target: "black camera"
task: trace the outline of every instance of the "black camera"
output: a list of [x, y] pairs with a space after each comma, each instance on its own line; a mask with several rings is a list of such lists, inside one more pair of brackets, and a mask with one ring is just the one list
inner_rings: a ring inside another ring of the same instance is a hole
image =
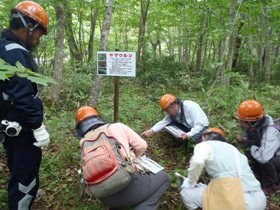
[[0, 124], [0, 132], [4, 132], [7, 136], [12, 137], [18, 136], [22, 128], [19, 123], [15, 122], [13, 122], [6, 120], [2, 120]]

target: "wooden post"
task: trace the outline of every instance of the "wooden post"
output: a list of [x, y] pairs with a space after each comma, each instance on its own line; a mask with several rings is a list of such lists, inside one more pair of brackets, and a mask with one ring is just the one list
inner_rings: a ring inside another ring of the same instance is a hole
[[[114, 122], [118, 122], [119, 120], [119, 77], [117, 76], [115, 77], [114, 78]], [[115, 51], [119, 51], [119, 49], [115, 49]]]

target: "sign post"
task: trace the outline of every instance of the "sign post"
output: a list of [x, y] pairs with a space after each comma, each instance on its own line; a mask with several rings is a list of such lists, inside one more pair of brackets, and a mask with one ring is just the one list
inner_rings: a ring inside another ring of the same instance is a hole
[[104, 76], [113, 76], [115, 77], [114, 84], [114, 122], [118, 122], [119, 120], [119, 77], [135, 77], [136, 75], [136, 53], [134, 52], [119, 52], [116, 48], [115, 52], [102, 51], [98, 51], [97, 54], [97, 75]]

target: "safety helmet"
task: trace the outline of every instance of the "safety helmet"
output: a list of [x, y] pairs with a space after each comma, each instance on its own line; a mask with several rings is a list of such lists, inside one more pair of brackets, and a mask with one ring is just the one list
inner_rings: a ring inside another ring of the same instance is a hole
[[176, 97], [174, 95], [170, 94], [166, 94], [162, 96], [160, 100], [160, 105], [163, 110], [167, 109], [170, 105], [176, 101]]
[[225, 141], [225, 134], [223, 130], [219, 128], [215, 127], [211, 127], [213, 128], [209, 128], [204, 131], [202, 136], [202, 140], [205, 141], [206, 141], [206, 136], [205, 138], [206, 134], [208, 136], [207, 140], [215, 139]]
[[104, 123], [100, 117], [98, 112], [93, 108], [89, 106], [83, 106], [76, 111], [76, 135], [80, 138], [81, 138], [91, 129], [95, 126], [104, 124]]
[[16, 5], [14, 9], [12, 9], [12, 13], [14, 13], [17, 11], [27, 16], [35, 21], [42, 26], [44, 30], [44, 34], [47, 34], [48, 26], [48, 18], [47, 14], [43, 8], [38, 4], [32, 1], [22, 1]]
[[260, 120], [264, 115], [264, 113], [263, 109], [261, 105], [258, 101], [254, 100], [245, 100], [240, 104], [236, 113], [236, 118], [242, 121], [246, 121], [253, 122]]
[[209, 128], [204, 131], [203, 135], [208, 134], [217, 134], [222, 136], [225, 137], [225, 134], [223, 130], [219, 128], [215, 127], [211, 128]]

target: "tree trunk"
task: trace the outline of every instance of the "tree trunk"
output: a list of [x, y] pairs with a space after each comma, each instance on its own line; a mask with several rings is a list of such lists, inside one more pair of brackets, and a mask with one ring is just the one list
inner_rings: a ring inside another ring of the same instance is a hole
[[234, 52], [232, 64], [232, 68], [234, 69], [237, 65], [239, 55], [239, 51], [241, 47], [242, 41], [240, 34], [241, 30], [244, 25], [244, 24], [243, 20], [242, 20], [239, 25], [236, 36], [235, 37]]
[[[203, 42], [205, 34], [205, 30], [207, 23], [207, 14], [205, 14], [202, 18], [202, 19], [199, 32], [198, 33], [197, 45], [196, 54], [196, 63], [195, 70], [196, 72], [200, 72], [201, 71], [202, 63], [203, 46]], [[204, 10], [203, 12], [205, 12]]]
[[236, 12], [235, 8], [236, 0], [230, 0], [230, 18], [229, 22], [230, 26], [230, 32], [228, 42], [228, 47], [227, 60], [226, 69], [231, 70], [232, 68], [233, 59], [234, 51], [235, 36], [235, 32], [234, 28]]
[[259, 63], [258, 74], [260, 78], [263, 72], [264, 55], [265, 49], [264, 51], [265, 47], [265, 44], [263, 44], [263, 36], [264, 38], [262, 27], [262, 21], [260, 17], [257, 17], [258, 23], [258, 30], [259, 44], [258, 49]]
[[129, 17], [130, 17], [131, 10], [130, 6], [131, 7], [130, 3], [128, 3], [126, 17], [126, 19], [123, 27], [121, 36], [122, 38], [123, 47], [124, 51], [127, 51], [128, 49], [128, 40], [127, 29], [127, 25]]
[[218, 71], [219, 73], [221, 78], [221, 82], [223, 83], [225, 79], [224, 77], [225, 77], [224, 75], [225, 71], [223, 63], [225, 59], [226, 51], [226, 38], [224, 38], [220, 40], [219, 45], [218, 55], [219, 59], [218, 57], [219, 63], [220, 63], [218, 67]]
[[268, 24], [268, 15], [267, 6], [266, 4], [263, 8], [263, 16], [264, 20], [263, 24], [264, 40], [265, 38], [264, 59], [265, 75], [265, 79], [269, 84], [271, 77], [271, 43], [270, 38], [271, 40], [272, 29], [269, 29]]
[[174, 56], [174, 40], [173, 33], [174, 35], [173, 31], [169, 31], [173, 29], [171, 28], [172, 29], [168, 28], [168, 40], [166, 42], [169, 53], [169, 56], [172, 57]]
[[67, 2], [68, 1], [64, 1], [65, 15], [65, 26], [67, 37], [67, 39], [71, 56], [71, 59], [73, 59], [77, 61], [82, 61], [82, 54], [79, 50], [79, 48], [75, 38], [74, 31], [72, 27], [72, 11]]
[[64, 49], [64, 27], [60, 27], [64, 25], [64, 16], [63, 5], [60, 3], [56, 3], [55, 6], [56, 16], [57, 20], [56, 29], [56, 48], [54, 58], [54, 79], [57, 83], [52, 85], [51, 92], [51, 98], [53, 101], [53, 103], [55, 103], [59, 100], [59, 96], [61, 91], [62, 78], [63, 72]]
[[[255, 78], [253, 66], [253, 62], [252, 61], [254, 56], [253, 53], [253, 38], [251, 33], [248, 37], [248, 49], [249, 59], [250, 57], [249, 62], [249, 67], [248, 69], [249, 73], [249, 77], [251, 81], [252, 79], [252, 82]], [[248, 15], [248, 25], [249, 29], [252, 29], [253, 25], [252, 27], [252, 19], [250, 15]]]
[[182, 66], [187, 69], [188, 68], [189, 58], [189, 54], [188, 49], [189, 51], [188, 47], [189, 49], [188, 42], [188, 32], [187, 23], [186, 23], [183, 30], [183, 41], [182, 46], [183, 44], [182, 55]]
[[[112, 16], [114, 0], [107, 0], [106, 4], [106, 8], [104, 14], [104, 18], [102, 26], [101, 33], [100, 44], [99, 49], [105, 51], [107, 50], [108, 42], [108, 35], [109, 35], [112, 18]], [[95, 107], [97, 103], [100, 86], [101, 80], [101, 76], [96, 75], [93, 80], [93, 84], [90, 92], [89, 103], [91, 106]]]
[[276, 45], [275, 52], [275, 59], [278, 60], [279, 60], [279, 54], [280, 56], [279, 50], [280, 52], [279, 48], [280, 50], [280, 32], [278, 32], [278, 44]]
[[156, 41], [154, 44], [151, 40], [150, 42], [152, 46], [153, 52], [153, 60], [156, 61], [157, 59], [157, 46], [159, 46], [160, 42], [161, 41], [157, 40]]
[[95, 10], [91, 9], [91, 17], [90, 32], [90, 36], [88, 46], [88, 63], [89, 63], [93, 60], [94, 44], [94, 40], [95, 28], [97, 20], [99, 9], [99, 0], [98, 3], [96, 6]]
[[145, 34], [146, 22], [149, 8], [150, 2], [150, 0], [141, 0], [141, 12], [139, 24], [138, 42], [137, 57], [139, 62], [140, 61], [141, 61], [142, 54], [143, 48], [145, 44]]

